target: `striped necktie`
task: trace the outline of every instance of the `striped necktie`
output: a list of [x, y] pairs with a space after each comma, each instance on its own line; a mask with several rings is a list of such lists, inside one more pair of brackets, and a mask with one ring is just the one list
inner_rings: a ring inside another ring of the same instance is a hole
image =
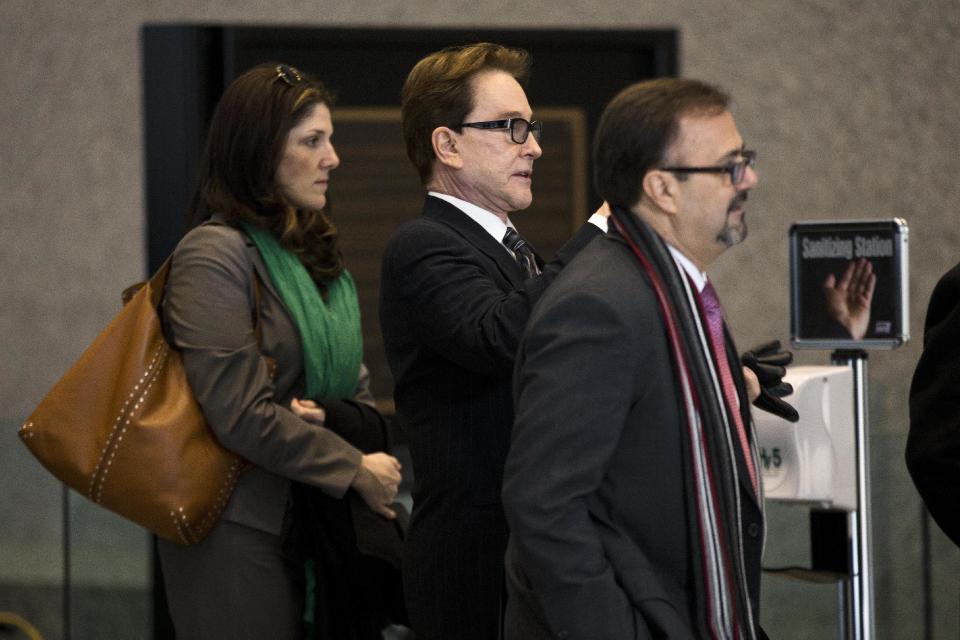
[[724, 314], [715, 290], [709, 281], [700, 293], [700, 297], [706, 315], [714, 357], [719, 375], [723, 392], [728, 409], [734, 420], [743, 454], [754, 491], [759, 495], [758, 482], [751, 449], [739, 406], [739, 401], [725, 345], [724, 326]]
[[527, 278], [532, 278], [539, 275], [540, 271], [536, 263], [535, 255], [531, 247], [519, 234], [514, 228], [508, 227], [503, 240], [503, 244], [514, 253], [515, 259]]

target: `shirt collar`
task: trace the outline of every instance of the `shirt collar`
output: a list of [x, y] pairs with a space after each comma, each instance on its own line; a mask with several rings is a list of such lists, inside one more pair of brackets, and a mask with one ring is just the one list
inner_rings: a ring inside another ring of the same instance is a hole
[[698, 293], [702, 291], [707, 282], [707, 277], [706, 273], [699, 270], [689, 258], [673, 246], [668, 244], [668, 248], [677, 266], [690, 277], [697, 289]]
[[456, 207], [482, 227], [501, 245], [505, 234], [508, 227], [513, 228], [513, 224], [509, 219], [506, 225], [497, 215], [466, 201], [450, 195], [429, 190], [428, 195], [445, 201]]

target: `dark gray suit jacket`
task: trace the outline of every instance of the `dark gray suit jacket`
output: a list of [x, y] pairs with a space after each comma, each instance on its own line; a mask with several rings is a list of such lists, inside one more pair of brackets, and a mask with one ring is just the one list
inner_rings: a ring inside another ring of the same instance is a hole
[[[507, 639], [569, 638], [598, 639], [693, 638], [690, 541], [693, 531], [687, 523], [683, 448], [681, 438], [683, 420], [666, 333], [654, 293], [634, 257], [619, 235], [612, 233], [588, 246], [560, 275], [534, 310], [518, 355], [515, 382], [517, 415], [504, 477], [503, 502], [512, 536], [507, 557]], [[756, 611], [759, 594], [762, 510], [746, 478], [741, 513], [750, 596]], [[740, 367], [732, 366], [739, 387], [745, 425], [751, 422]], [[737, 447], [742, 477], [744, 463]], [[728, 357], [734, 358], [731, 342]]]
[[419, 640], [496, 639], [507, 532], [500, 502], [500, 484], [513, 416], [511, 384], [515, 351], [533, 304], [573, 255], [601, 232], [588, 223], [543, 267], [541, 276], [527, 280], [507, 250], [458, 208], [440, 199], [427, 196], [423, 216], [399, 227], [384, 252], [380, 299], [380, 318], [387, 354], [395, 381], [397, 416], [408, 437], [414, 466], [414, 505], [405, 547], [404, 568], [405, 592], [412, 625]]

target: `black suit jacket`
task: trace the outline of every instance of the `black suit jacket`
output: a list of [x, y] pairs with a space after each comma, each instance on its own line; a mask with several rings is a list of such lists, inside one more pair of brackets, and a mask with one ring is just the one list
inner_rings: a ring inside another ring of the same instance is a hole
[[381, 326], [394, 379], [397, 416], [409, 439], [414, 469], [413, 507], [404, 556], [405, 592], [412, 624], [419, 640], [463, 638], [496, 638], [507, 531], [500, 501], [501, 478], [513, 416], [511, 384], [515, 352], [533, 304], [573, 255], [601, 232], [588, 223], [542, 269], [542, 275], [526, 281], [518, 265], [504, 247], [459, 209], [440, 199], [427, 196], [422, 217], [400, 226], [388, 244], [383, 259], [380, 306]]
[[960, 263], [941, 278], [931, 296], [925, 323], [923, 351], [914, 374], [910, 391], [910, 427], [906, 451], [906, 462], [913, 480], [933, 518], [954, 543], [960, 546]]
[[[584, 250], [546, 292], [532, 315], [517, 358], [515, 427], [504, 476], [504, 505], [511, 531], [507, 562], [507, 639], [569, 638], [623, 640], [645, 638], [693, 638], [692, 607], [690, 537], [695, 531], [686, 518], [686, 463], [681, 438], [684, 420], [661, 312], [648, 281], [620, 236], [612, 233]], [[739, 446], [735, 446], [741, 483], [741, 518], [749, 593], [755, 613], [758, 607], [763, 521], [761, 502], [751, 487]], [[740, 394], [741, 412], [746, 425], [751, 421], [741, 372], [728, 336], [728, 354]]]

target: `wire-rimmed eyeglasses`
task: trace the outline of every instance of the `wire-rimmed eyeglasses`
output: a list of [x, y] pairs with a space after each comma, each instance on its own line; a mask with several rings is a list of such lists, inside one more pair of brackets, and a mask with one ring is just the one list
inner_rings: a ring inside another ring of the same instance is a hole
[[742, 182], [746, 174], [746, 168], [755, 166], [757, 158], [757, 151], [747, 150], [740, 151], [741, 158], [739, 161], [727, 163], [723, 165], [707, 167], [672, 166], [666, 167], [662, 167], [661, 170], [675, 173], [727, 173], [730, 175], [732, 184], [737, 185]]
[[463, 127], [467, 127], [488, 130], [509, 130], [512, 142], [523, 145], [532, 132], [535, 140], [539, 143], [542, 133], [542, 123], [539, 121], [531, 121], [521, 118], [511, 118], [500, 120], [456, 124], [456, 128]]

